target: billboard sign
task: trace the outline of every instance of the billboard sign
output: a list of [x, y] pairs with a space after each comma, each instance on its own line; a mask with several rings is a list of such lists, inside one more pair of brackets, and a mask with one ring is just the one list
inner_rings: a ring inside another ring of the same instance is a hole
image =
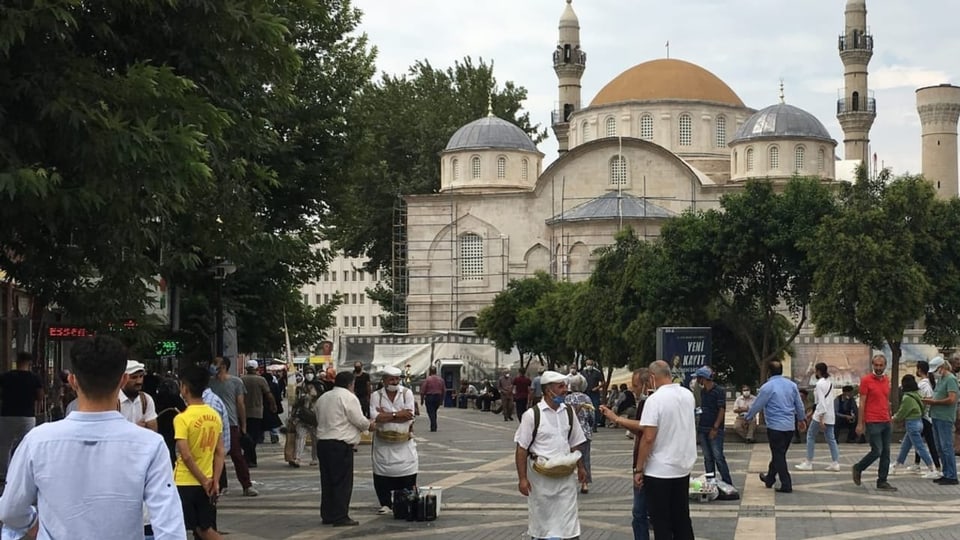
[[657, 358], [665, 360], [671, 367], [674, 381], [688, 386], [697, 368], [712, 364], [712, 348], [711, 327], [658, 327], [656, 337], [656, 348]]

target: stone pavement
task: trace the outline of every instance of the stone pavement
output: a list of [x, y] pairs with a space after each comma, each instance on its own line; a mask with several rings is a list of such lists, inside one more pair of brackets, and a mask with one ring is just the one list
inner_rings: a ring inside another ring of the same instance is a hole
[[[259, 446], [260, 467], [251, 471], [261, 496], [246, 499], [233, 489], [219, 503], [219, 521], [229, 540], [299, 540], [365, 538], [523, 539], [526, 528], [526, 502], [517, 490], [512, 438], [517, 422], [504, 422], [502, 416], [473, 410], [440, 409], [439, 432], [429, 433], [425, 416], [417, 420], [417, 434], [421, 465], [419, 484], [442, 486], [442, 510], [438, 521], [422, 523], [399, 521], [375, 514], [377, 505], [372, 483], [369, 446], [361, 446], [356, 456], [355, 486], [350, 515], [362, 525], [341, 530], [319, 524], [319, 474], [316, 468], [289, 469], [282, 459], [282, 445]], [[913, 475], [889, 478], [900, 491], [888, 494], [875, 491], [876, 466], [865, 472], [863, 486], [853, 486], [849, 467], [869, 450], [866, 445], [840, 445], [842, 473], [824, 471], [830, 457], [826, 446], [818, 443], [815, 471], [803, 472], [793, 469], [794, 493], [782, 494], [763, 487], [756, 474], [766, 470], [769, 454], [767, 445], [726, 444], [726, 454], [735, 484], [741, 489], [741, 501], [690, 504], [696, 538], [705, 540], [834, 539], [960, 539], [960, 517], [948, 512], [960, 495], [960, 486], [939, 486]], [[579, 496], [583, 540], [631, 540], [631, 443], [622, 430], [600, 429], [593, 441], [593, 482], [589, 494]], [[794, 444], [788, 456], [791, 467], [804, 457], [804, 445]], [[238, 485], [231, 468], [230, 486]], [[703, 470], [700, 460], [694, 472]]]

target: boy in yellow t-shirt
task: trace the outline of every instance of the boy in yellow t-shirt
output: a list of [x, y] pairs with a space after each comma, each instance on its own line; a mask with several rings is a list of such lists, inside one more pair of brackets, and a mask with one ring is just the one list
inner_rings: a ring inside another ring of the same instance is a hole
[[222, 422], [219, 414], [203, 402], [202, 394], [209, 382], [209, 371], [197, 366], [189, 366], [182, 371], [180, 378], [180, 393], [189, 407], [174, 418], [175, 441], [179, 456], [175, 465], [174, 478], [181, 499], [186, 528], [204, 540], [219, 540], [223, 537], [216, 531], [216, 500], [219, 495], [218, 479], [224, 466], [224, 451], [222, 437]]

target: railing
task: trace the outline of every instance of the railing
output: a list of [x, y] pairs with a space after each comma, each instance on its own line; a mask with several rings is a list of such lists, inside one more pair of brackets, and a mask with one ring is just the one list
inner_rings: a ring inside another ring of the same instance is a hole
[[573, 106], [568, 106], [568, 109], [565, 114], [563, 109], [558, 109], [551, 111], [551, 125], [555, 125], [560, 123], [564, 123], [568, 122], [570, 116], [575, 112]]
[[553, 54], [553, 59], [554, 65], [572, 64], [581, 66], [585, 66], [587, 57], [586, 53], [577, 48], [571, 49], [569, 46], [563, 47], [559, 45]]
[[874, 43], [873, 36], [869, 34], [862, 34], [856, 33], [849, 37], [853, 38], [847, 40], [848, 36], [840, 35], [838, 41], [838, 47], [841, 52], [848, 50], [861, 50], [872, 51], [874, 47]]
[[857, 98], [842, 98], [837, 101], [837, 115], [852, 113], [857, 113], [861, 112], [876, 114], [876, 102], [875, 98], [869, 97], [859, 97]]

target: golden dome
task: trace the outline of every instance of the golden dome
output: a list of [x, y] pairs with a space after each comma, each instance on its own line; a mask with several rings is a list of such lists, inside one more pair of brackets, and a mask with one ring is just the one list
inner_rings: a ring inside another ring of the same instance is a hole
[[689, 100], [715, 102], [741, 107], [746, 106], [730, 87], [715, 75], [701, 67], [685, 61], [673, 59], [658, 59], [633, 66], [620, 74], [601, 89], [590, 105], [597, 106], [629, 101], [678, 100]]

